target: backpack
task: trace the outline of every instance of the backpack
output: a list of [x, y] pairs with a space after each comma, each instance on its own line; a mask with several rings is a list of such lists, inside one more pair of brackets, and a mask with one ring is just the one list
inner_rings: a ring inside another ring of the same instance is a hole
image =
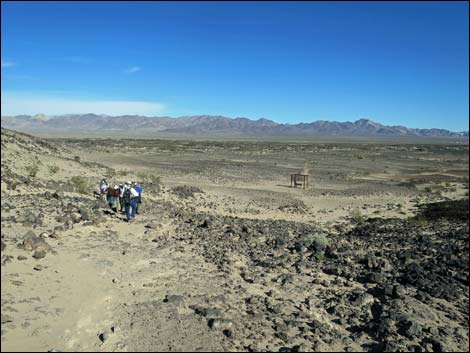
[[124, 191], [123, 195], [123, 199], [124, 203], [130, 203], [131, 196], [131, 192], [129, 188], [128, 188]]
[[107, 195], [110, 196], [114, 196], [114, 189], [110, 187], [108, 187], [107, 191]]
[[120, 195], [120, 190], [118, 189], [114, 189], [114, 197], [119, 197]]

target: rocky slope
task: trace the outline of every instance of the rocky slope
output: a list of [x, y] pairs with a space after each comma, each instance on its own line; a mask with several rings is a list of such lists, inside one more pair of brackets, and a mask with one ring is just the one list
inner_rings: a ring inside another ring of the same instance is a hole
[[402, 126], [388, 126], [366, 119], [361, 119], [354, 122], [342, 122], [318, 121], [310, 123], [288, 124], [279, 124], [267, 119], [252, 120], [245, 118], [237, 118], [233, 119], [221, 116], [195, 116], [175, 118], [163, 117], [127, 116], [107, 116], [91, 114], [76, 115], [48, 116], [41, 114], [31, 116], [26, 115], [14, 116], [2, 116], [1, 121], [2, 126], [20, 131], [29, 132], [39, 131], [44, 132], [74, 132], [83, 134], [87, 132], [113, 132], [143, 133], [147, 135], [151, 133], [186, 134], [217, 134], [240, 135], [275, 136], [346, 136], [423, 137], [468, 138], [468, 132], [453, 132], [442, 129], [415, 129]]
[[[111, 172], [106, 167], [73, 158], [78, 152], [74, 148], [2, 129], [2, 253], [2, 350], [117, 351], [222, 351], [466, 351], [469, 343], [469, 210], [468, 199], [424, 204], [414, 218], [369, 219], [346, 226], [323, 228], [316, 223], [271, 219], [262, 220], [210, 214], [196, 210], [190, 201], [206, 196], [204, 190], [183, 186], [172, 188], [144, 185], [147, 197], [136, 223], [125, 223], [104, 204], [93, 197], [91, 189], [80, 195], [70, 178], [78, 174], [95, 181]], [[25, 167], [41, 160], [38, 173], [31, 177]], [[50, 172], [48, 165], [61, 165], [55, 173]]]

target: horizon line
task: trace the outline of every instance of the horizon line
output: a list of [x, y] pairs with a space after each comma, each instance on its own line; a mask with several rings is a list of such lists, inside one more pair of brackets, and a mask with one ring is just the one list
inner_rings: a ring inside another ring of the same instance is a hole
[[174, 117], [170, 116], [154, 116], [135, 114], [110, 115], [106, 114], [86, 113], [75, 113], [54, 115], [50, 114], [38, 113], [33, 115], [27, 114], [5, 115], [1, 115], [0, 118], [7, 117], [13, 117], [26, 116], [33, 117], [41, 115], [51, 117], [73, 116], [90, 115], [94, 115], [100, 117], [112, 117], [137, 116], [147, 118], [161, 118], [178, 119], [196, 117], [219, 117], [233, 120], [240, 119], [246, 119], [252, 121], [257, 121], [264, 120], [272, 122], [278, 125], [287, 125], [292, 126], [302, 124], [311, 124], [319, 122], [336, 123], [356, 123], [360, 121], [367, 121], [387, 127], [401, 127], [418, 130], [445, 130], [456, 133], [462, 133], [469, 132], [469, 130], [448, 130], [450, 129], [432, 127], [420, 128], [410, 127], [402, 125], [386, 125], [378, 121], [367, 118], [360, 118], [354, 121], [346, 120], [347, 121], [329, 120], [320, 119], [308, 122], [284, 123], [268, 118], [262, 118], [254, 119], [246, 117], [233, 117], [221, 115], [202, 114], [190, 115], [186, 115]]

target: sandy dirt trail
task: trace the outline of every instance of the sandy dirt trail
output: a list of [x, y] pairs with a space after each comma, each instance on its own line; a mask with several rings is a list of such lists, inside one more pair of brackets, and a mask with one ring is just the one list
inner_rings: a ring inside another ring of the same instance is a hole
[[[129, 224], [117, 219], [111, 218], [101, 227], [88, 226], [67, 231], [58, 240], [48, 239], [57, 252], [39, 260], [31, 258], [14, 262], [2, 269], [2, 351], [46, 351], [50, 350], [71, 351], [96, 351], [147, 349], [151, 346], [165, 350], [173, 350], [198, 348], [198, 342], [204, 342], [200, 349], [218, 350], [222, 348], [208, 332], [209, 328], [202, 322], [197, 322], [193, 319], [185, 322], [172, 313], [173, 307], [162, 307], [152, 313], [152, 321], [146, 329], [126, 330], [125, 336], [119, 326], [130, 324], [123, 314], [125, 307], [154, 300], [161, 303], [167, 294], [191, 295], [217, 292], [214, 271], [201, 259], [186, 250], [175, 247], [170, 243], [158, 244], [171, 230], [171, 226], [163, 225], [155, 232], [146, 232], [144, 215], [137, 222]], [[149, 334], [148, 330], [154, 329], [159, 323], [165, 325], [153, 334]], [[24, 250], [17, 249], [13, 256], [24, 255]], [[184, 307], [176, 309], [184, 312]]]

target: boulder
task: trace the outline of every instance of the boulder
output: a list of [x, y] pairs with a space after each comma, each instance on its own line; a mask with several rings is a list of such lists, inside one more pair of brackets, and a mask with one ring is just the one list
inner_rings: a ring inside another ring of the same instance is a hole
[[230, 330], [233, 326], [233, 322], [232, 320], [216, 318], [214, 318], [208, 320], [208, 326], [213, 330], [222, 330], [220, 331]]
[[33, 255], [33, 258], [37, 259], [41, 259], [45, 257], [46, 255], [46, 251], [44, 250], [36, 250]]
[[42, 238], [35, 235], [33, 231], [28, 231], [26, 234], [22, 243], [19, 247], [25, 250], [30, 251], [45, 250], [43, 251], [51, 250], [51, 248], [49, 244]]

